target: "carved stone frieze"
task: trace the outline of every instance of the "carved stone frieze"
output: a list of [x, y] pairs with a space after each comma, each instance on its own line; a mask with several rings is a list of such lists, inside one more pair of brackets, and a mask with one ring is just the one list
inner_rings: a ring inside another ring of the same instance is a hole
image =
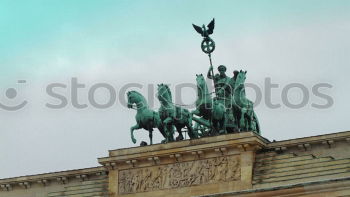
[[240, 157], [236, 155], [232, 156], [226, 156], [214, 158], [192, 161], [158, 166], [143, 168], [123, 170], [119, 171], [119, 178], [118, 182], [119, 188], [119, 194], [125, 194], [143, 192], [184, 187], [214, 183], [240, 180], [241, 173], [240, 170]]

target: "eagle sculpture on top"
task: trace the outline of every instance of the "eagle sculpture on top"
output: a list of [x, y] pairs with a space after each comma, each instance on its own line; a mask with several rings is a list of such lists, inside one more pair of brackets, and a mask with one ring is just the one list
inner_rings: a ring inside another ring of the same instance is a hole
[[194, 28], [198, 33], [202, 35], [202, 37], [207, 38], [208, 38], [210, 34], [212, 34], [214, 29], [215, 23], [215, 19], [213, 18], [211, 22], [207, 25], [207, 29], [203, 23], [202, 27], [192, 24]]

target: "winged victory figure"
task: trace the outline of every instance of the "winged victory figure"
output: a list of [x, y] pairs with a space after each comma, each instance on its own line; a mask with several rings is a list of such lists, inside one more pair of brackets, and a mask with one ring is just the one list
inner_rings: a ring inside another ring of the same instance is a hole
[[202, 27], [198, 26], [194, 24], [192, 24], [194, 28], [198, 33], [202, 35], [202, 37], [207, 38], [212, 34], [214, 29], [215, 23], [215, 19], [213, 18], [211, 22], [207, 25], [207, 29], [203, 23]]

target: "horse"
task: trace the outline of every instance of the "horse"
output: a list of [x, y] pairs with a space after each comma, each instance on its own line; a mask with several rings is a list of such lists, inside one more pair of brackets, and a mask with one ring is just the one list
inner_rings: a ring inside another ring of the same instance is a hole
[[246, 98], [245, 87], [244, 85], [247, 71], [244, 71], [240, 70], [236, 78], [234, 90], [234, 95], [233, 99], [234, 103], [234, 108], [238, 111], [239, 121], [239, 125], [240, 129], [246, 130], [250, 130], [260, 134], [260, 126], [256, 115], [253, 109], [254, 105], [254, 103], [248, 99]]
[[221, 133], [227, 133], [226, 128], [226, 119], [227, 121], [226, 113], [226, 109], [224, 104], [215, 99], [213, 100], [208, 90], [208, 87], [204, 78], [202, 74], [198, 75], [196, 75], [197, 89], [197, 91], [196, 110], [192, 111], [191, 113], [195, 115], [199, 116], [206, 120], [210, 121], [211, 124], [213, 128], [210, 134], [213, 135]]
[[194, 139], [198, 138], [198, 134], [193, 130], [192, 125], [192, 116], [190, 112], [188, 110], [181, 107], [175, 105], [172, 101], [172, 95], [169, 87], [165, 84], [158, 84], [158, 100], [160, 101], [161, 105], [159, 109], [159, 113], [165, 129], [165, 133], [169, 136], [172, 135], [173, 137], [173, 127], [174, 125], [179, 135], [176, 139], [177, 141], [185, 139], [184, 138], [182, 132], [182, 128], [186, 127], [187, 128], [190, 139]]
[[127, 91], [128, 108], [133, 108], [134, 104], [136, 104], [137, 113], [135, 117], [136, 121], [136, 125], [132, 126], [130, 129], [132, 142], [135, 144], [136, 140], [134, 136], [134, 130], [140, 129], [142, 128], [148, 131], [149, 133], [150, 144], [152, 145], [153, 143], [153, 128], [157, 128], [164, 137], [166, 138], [166, 136], [164, 132], [164, 128], [163, 126], [158, 112], [151, 110], [148, 105], [144, 96], [138, 92], [136, 91], [129, 91], [128, 93]]

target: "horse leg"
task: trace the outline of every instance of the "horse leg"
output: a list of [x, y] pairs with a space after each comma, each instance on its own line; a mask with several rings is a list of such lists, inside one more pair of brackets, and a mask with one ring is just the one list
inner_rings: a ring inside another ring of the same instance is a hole
[[229, 114], [228, 115], [228, 110], [226, 110], [223, 106], [220, 110], [221, 112], [219, 117], [221, 118], [218, 120], [218, 124], [219, 134], [225, 134], [227, 133], [226, 128], [226, 121], [227, 117]]
[[249, 131], [253, 131], [254, 130], [253, 119], [253, 114], [251, 110], [248, 110], [250, 111], [246, 114], [248, 115], [247, 122], [247, 126]]
[[247, 112], [247, 116], [245, 120], [247, 120], [245, 122], [246, 126], [246, 130], [249, 131], [250, 131], [250, 117], [248, 113]]
[[240, 123], [238, 124], [240, 124], [240, 128], [242, 129], [246, 129], [245, 121], [246, 109], [242, 108], [241, 111]]
[[150, 146], [151, 145], [153, 144], [153, 129], [149, 130]]
[[254, 132], [255, 130], [256, 132], [256, 124], [254, 118], [255, 117], [251, 117], [250, 122], [250, 130]]
[[136, 140], [134, 136], [134, 130], [140, 129], [141, 128], [139, 124], [135, 124], [137, 125], [131, 127], [130, 129], [132, 142], [135, 144], [136, 142]]
[[225, 114], [223, 114], [223, 119], [222, 117], [220, 128], [222, 128], [223, 129], [221, 133], [222, 134], [227, 134], [226, 126], [227, 122], [227, 118]]
[[166, 136], [163, 125], [159, 124], [161, 125], [158, 125], [157, 127], [159, 131], [165, 139], [166, 137]]
[[214, 118], [212, 125], [213, 125], [213, 129], [212, 136], [219, 134], [219, 121], [215, 119]]
[[238, 123], [240, 116], [240, 111], [237, 106], [238, 105], [233, 105], [232, 110], [233, 117], [234, 121], [234, 132], [239, 132], [239, 121]]
[[254, 131], [258, 134], [260, 134], [260, 126], [256, 115], [254, 111], [253, 112], [253, 117], [255, 129]]
[[198, 132], [195, 132], [192, 126], [192, 123], [190, 122], [189, 121], [186, 125], [186, 126], [188, 130], [188, 134], [190, 138], [191, 139], [195, 139], [200, 138], [198, 136]]
[[164, 125], [160, 125], [157, 127], [160, 132], [164, 138], [161, 142], [162, 143], [166, 143], [167, 142], [167, 138], [164, 127], [162, 126]]
[[192, 126], [192, 120], [193, 122], [192, 116], [193, 118], [192, 114], [189, 114], [189, 117], [187, 121], [186, 126], [188, 130], [188, 133], [190, 137], [190, 139], [195, 139], [199, 138], [198, 133], [198, 131], [194, 131], [193, 127]]
[[168, 137], [168, 142], [172, 142], [175, 141], [174, 138], [174, 132], [173, 125], [169, 124], [167, 130], [168, 128], [167, 139]]
[[176, 126], [176, 129], [179, 135], [178, 136], [177, 138], [176, 136], [176, 141], [180, 141], [184, 139], [181, 129], [183, 129], [179, 126]]
[[165, 126], [166, 141], [169, 142], [174, 141], [173, 136], [173, 127], [172, 122], [173, 122], [172, 118], [169, 117], [167, 118], [163, 121], [163, 123]]

